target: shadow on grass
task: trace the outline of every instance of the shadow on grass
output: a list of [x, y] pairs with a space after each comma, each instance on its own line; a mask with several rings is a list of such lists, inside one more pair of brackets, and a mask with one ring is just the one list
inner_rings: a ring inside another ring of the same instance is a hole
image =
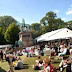
[[28, 64], [24, 64], [23, 63], [24, 67], [20, 69], [19, 67], [19, 69], [17, 68], [14, 69], [17, 70], [28, 69], [29, 68]]
[[29, 65], [27, 64], [22, 64], [25, 65]]
[[56, 64], [61, 62], [55, 62], [52, 64]]
[[22, 69], [28, 69], [29, 68], [28, 64], [24, 64], [24, 68]]
[[0, 72], [7, 72], [5, 70], [0, 67]]

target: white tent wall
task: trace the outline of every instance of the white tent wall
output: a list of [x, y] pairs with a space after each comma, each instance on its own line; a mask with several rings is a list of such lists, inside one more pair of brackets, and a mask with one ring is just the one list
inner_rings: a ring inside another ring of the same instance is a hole
[[46, 41], [58, 39], [65, 39], [69, 37], [72, 37], [72, 31], [66, 28], [64, 28], [64, 29], [58, 32], [47, 38], [44, 40]]
[[37, 42], [43, 41], [47, 40], [45, 39], [47, 38], [58, 32], [62, 30], [63, 29], [59, 29], [59, 30], [52, 31], [44, 34], [36, 38], [37, 40]]
[[58, 39], [62, 39], [70, 37], [72, 37], [72, 31], [66, 28], [61, 28], [63, 29], [60, 29], [46, 33], [36, 38], [37, 40], [37, 42], [46, 41]]

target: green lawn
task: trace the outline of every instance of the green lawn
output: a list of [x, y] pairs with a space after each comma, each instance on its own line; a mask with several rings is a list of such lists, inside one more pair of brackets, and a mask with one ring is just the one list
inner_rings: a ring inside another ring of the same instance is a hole
[[[13, 72], [39, 72], [34, 70], [33, 71], [32, 65], [36, 64], [35, 63], [35, 60], [37, 60], [37, 57], [27, 57], [21, 56], [21, 58], [22, 58], [25, 65], [24, 64], [24, 69], [20, 70], [16, 70]], [[0, 62], [0, 68], [1, 66], [0, 72], [6, 72], [9, 68], [8, 64], [5, 60], [4, 62]], [[59, 63], [54, 63], [53, 65], [54, 67], [58, 67]], [[42, 59], [49, 57], [47, 56], [42, 56]]]

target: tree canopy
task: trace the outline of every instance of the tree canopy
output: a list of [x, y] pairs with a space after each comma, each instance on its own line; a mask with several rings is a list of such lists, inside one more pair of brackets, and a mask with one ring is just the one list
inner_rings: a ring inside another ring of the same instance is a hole
[[39, 29], [40, 31], [41, 25], [38, 23], [32, 23], [31, 25], [31, 29], [34, 30], [38, 31]]
[[4, 31], [2, 27], [0, 27], [0, 43], [1, 45], [6, 43], [6, 40], [4, 38]]
[[12, 44], [14, 44], [16, 40], [17, 42], [18, 38], [18, 34], [20, 30], [16, 24], [14, 23], [13, 23], [9, 25], [5, 33], [5, 37], [6, 41]]
[[9, 24], [18, 22], [11, 16], [0, 16], [0, 26], [4, 28], [5, 30], [9, 25]]

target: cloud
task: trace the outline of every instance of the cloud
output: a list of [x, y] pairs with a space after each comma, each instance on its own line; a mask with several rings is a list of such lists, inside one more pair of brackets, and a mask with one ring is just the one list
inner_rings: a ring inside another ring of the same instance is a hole
[[72, 10], [70, 10], [66, 12], [66, 15], [71, 15], [72, 14]]
[[72, 5], [69, 6], [72, 8]]
[[68, 12], [67, 10], [66, 15], [71, 15], [72, 13], [72, 4], [69, 9], [68, 7]]
[[66, 18], [60, 18], [65, 21], [66, 20], [68, 19]]
[[59, 10], [55, 9], [54, 11], [55, 13], [59, 13]]

